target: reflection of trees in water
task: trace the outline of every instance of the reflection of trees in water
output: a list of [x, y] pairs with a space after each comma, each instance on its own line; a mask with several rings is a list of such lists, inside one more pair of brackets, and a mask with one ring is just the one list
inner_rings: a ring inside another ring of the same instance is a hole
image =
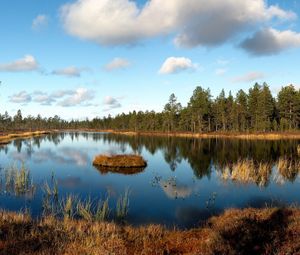
[[[287, 180], [292, 182], [297, 178], [299, 170], [297, 163], [300, 159], [297, 150], [299, 143], [297, 140], [278, 140], [274, 141], [264, 140], [217, 139], [200, 139], [172, 137], [140, 136], [129, 136], [104, 133], [72, 132], [66, 133], [55, 133], [40, 137], [35, 137], [31, 139], [30, 147], [26, 144], [25, 140], [16, 140], [12, 143], [18, 151], [22, 151], [24, 146], [30, 155], [35, 147], [39, 148], [43, 141], [53, 142], [56, 146], [64, 139], [66, 135], [70, 135], [72, 140], [81, 137], [95, 141], [102, 141], [109, 145], [118, 145], [121, 151], [125, 153], [128, 146], [134, 153], [141, 153], [144, 148], [153, 155], [160, 150], [163, 153], [165, 161], [169, 164], [171, 170], [176, 170], [177, 166], [184, 160], [189, 163], [197, 178], [201, 178], [205, 176], [210, 177], [211, 173], [214, 168], [222, 174], [226, 169], [230, 169], [241, 160], [250, 159], [257, 164], [268, 164], [278, 169], [278, 182]], [[7, 146], [3, 146], [0, 149], [7, 152]]]
[[[159, 149], [163, 152], [165, 160], [170, 166], [173, 171], [182, 160], [186, 160], [194, 171], [195, 176], [201, 178], [205, 176], [210, 177], [213, 167], [220, 171], [233, 167], [233, 165], [244, 159], [251, 159], [258, 167], [261, 163], [260, 172], [264, 174], [261, 180], [258, 176], [257, 182], [267, 186], [269, 179], [263, 179], [264, 175], [269, 178], [272, 174], [266, 174], [272, 171], [273, 165], [277, 166], [279, 159], [288, 157], [290, 162], [292, 160], [299, 160], [297, 150], [298, 140], [277, 140], [273, 141], [267, 140], [255, 140], [225, 139], [197, 139], [187, 138], [165, 137], [135, 136], [128, 136], [111, 134], [107, 134], [102, 137], [106, 141], [115, 142], [124, 146], [124, 144], [128, 145], [133, 149], [141, 147], [145, 147], [151, 154], [155, 154]], [[290, 170], [281, 170], [281, 172], [285, 172], [284, 176], [290, 181], [295, 180], [299, 171], [296, 166], [288, 168]], [[265, 165], [270, 167], [265, 167], [266, 171], [263, 171]]]

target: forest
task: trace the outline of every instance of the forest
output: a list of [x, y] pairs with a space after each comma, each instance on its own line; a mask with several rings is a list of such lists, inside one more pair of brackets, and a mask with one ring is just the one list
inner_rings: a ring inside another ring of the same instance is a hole
[[236, 132], [266, 132], [289, 131], [299, 130], [300, 126], [300, 90], [297, 90], [293, 85], [289, 85], [282, 88], [274, 98], [269, 87], [266, 83], [260, 84], [257, 83], [249, 89], [248, 93], [240, 89], [234, 97], [230, 91], [226, 96], [224, 88], [216, 98], [213, 98], [209, 89], [205, 89], [199, 86], [195, 88], [187, 106], [183, 106], [177, 99], [176, 94], [171, 94], [162, 112], [148, 111], [137, 111], [119, 114], [114, 117], [108, 115], [107, 117], [82, 120], [76, 120], [76, 117], [70, 121], [63, 120], [58, 116], [43, 118], [40, 114], [36, 117], [32, 116], [23, 117], [21, 110], [18, 110], [15, 116], [11, 116], [6, 112], [0, 115], [0, 130], [4, 131], [19, 130], [66, 129], [78, 129], [82, 128], [107, 130], [108, 129], [132, 131], [180, 132], [225, 132], [229, 131]]

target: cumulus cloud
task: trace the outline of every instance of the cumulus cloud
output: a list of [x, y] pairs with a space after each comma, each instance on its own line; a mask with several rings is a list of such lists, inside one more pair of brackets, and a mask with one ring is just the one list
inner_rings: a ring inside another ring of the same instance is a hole
[[41, 91], [36, 91], [32, 94], [33, 100], [31, 101], [36, 102], [42, 105], [52, 105], [52, 103], [56, 101], [55, 98], [52, 97], [46, 93]]
[[0, 64], [0, 71], [13, 72], [22, 72], [38, 70], [39, 66], [35, 58], [31, 55], [26, 55], [21, 59], [19, 59], [8, 63], [4, 63]]
[[160, 74], [173, 74], [186, 70], [194, 70], [197, 68], [197, 64], [194, 64], [189, 58], [181, 57], [170, 57], [168, 58], [167, 58], [161, 67], [159, 71]]
[[105, 106], [104, 111], [108, 111], [114, 109], [122, 107], [121, 103], [119, 102], [120, 98], [115, 98], [110, 96], [106, 96], [103, 101], [103, 103]]
[[257, 56], [268, 55], [272, 55], [277, 54], [286, 49], [300, 47], [300, 34], [290, 30], [280, 31], [276, 30], [272, 28], [266, 28], [255, 33], [252, 37], [248, 38], [241, 43], [240, 46], [253, 55]]
[[170, 1], [162, 0], [155, 0], [147, 1], [143, 6], [139, 7], [134, 1], [126, 0], [77, 0], [74, 2], [63, 5], [61, 9], [61, 17], [64, 28], [71, 35], [84, 39], [94, 41], [102, 45], [111, 45], [134, 44], [143, 39], [165, 35], [175, 34], [174, 42], [178, 45], [183, 47], [208, 46], [214, 46], [223, 43], [245, 29], [252, 25], [262, 24], [275, 18], [283, 20], [295, 19], [296, 14], [290, 11], [286, 11], [274, 5], [268, 6], [264, 0], [251, 0], [251, 2], [243, 0], [214, 0], [210, 1], [204, 0], [174, 0]]
[[114, 58], [113, 60], [104, 66], [104, 68], [108, 71], [112, 71], [118, 69], [122, 69], [127, 68], [130, 64], [130, 63], [127, 59], [121, 58]]
[[34, 18], [34, 19], [32, 23], [32, 29], [35, 30], [40, 30], [48, 25], [48, 17], [46, 15], [42, 14], [41, 14]]
[[29, 94], [25, 91], [21, 91], [21, 92], [14, 94], [10, 97], [10, 102], [15, 103], [20, 103], [25, 104], [31, 102], [32, 99], [30, 94]]
[[244, 75], [233, 78], [232, 81], [235, 83], [252, 82], [258, 80], [259, 80], [265, 77], [264, 73], [260, 72], [251, 72], [244, 74]]
[[59, 102], [58, 105], [65, 107], [68, 107], [80, 105], [84, 106], [88, 106], [92, 105], [89, 103], [93, 98], [94, 100], [94, 92], [89, 90], [85, 88], [79, 88], [75, 91], [74, 91], [73, 95], [71, 95]]
[[14, 103], [28, 103], [32, 101], [41, 105], [53, 105], [53, 103], [58, 103], [56, 104], [63, 107], [80, 106], [97, 106], [90, 102], [94, 99], [95, 95], [94, 91], [83, 88], [79, 88], [75, 90], [60, 90], [49, 93], [44, 92], [40, 91], [36, 91], [32, 93], [29, 93], [25, 91], [22, 91], [11, 96], [10, 97], [10, 101]]
[[64, 68], [60, 69], [57, 69], [52, 72], [52, 74], [57, 75], [65, 76], [70, 77], [80, 77], [82, 72], [86, 70], [86, 68], [79, 68], [72, 66]]

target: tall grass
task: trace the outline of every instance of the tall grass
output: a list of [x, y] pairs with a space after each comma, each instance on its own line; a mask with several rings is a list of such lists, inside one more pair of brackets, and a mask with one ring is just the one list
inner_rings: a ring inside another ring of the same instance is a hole
[[252, 159], [247, 159], [239, 160], [235, 163], [226, 165], [221, 171], [221, 178], [226, 181], [231, 180], [237, 182], [246, 184], [250, 183], [254, 183], [260, 186], [267, 186], [273, 173], [272, 172], [274, 166], [276, 171], [274, 177], [273, 175], [275, 183], [283, 184], [287, 180], [293, 182], [297, 177], [300, 172], [300, 160], [297, 158], [280, 157], [275, 163], [265, 162], [257, 162]]
[[290, 159], [285, 157], [281, 157], [276, 164], [276, 165], [278, 172], [285, 180], [294, 181], [297, 177], [300, 171], [300, 160], [296, 159]]
[[4, 180], [1, 180], [2, 183], [5, 183], [4, 192], [16, 195], [17, 196], [33, 196], [36, 190], [36, 188], [31, 177], [30, 172], [25, 166], [23, 163], [19, 169], [16, 165], [13, 165], [5, 170]]
[[124, 193], [124, 195], [121, 195], [118, 200], [117, 202], [116, 213], [117, 219], [122, 220], [124, 220], [127, 215], [129, 211], [129, 200], [130, 190], [127, 188]]
[[267, 162], [262, 162], [258, 163], [256, 162], [252, 159], [245, 159], [243, 160], [239, 160], [231, 166], [226, 166], [222, 172], [222, 176], [221, 176], [223, 180], [231, 180], [237, 182], [248, 184], [250, 183], [254, 183], [258, 185], [259, 186], [266, 186], [269, 182], [272, 171], [272, 164], [271, 164]]

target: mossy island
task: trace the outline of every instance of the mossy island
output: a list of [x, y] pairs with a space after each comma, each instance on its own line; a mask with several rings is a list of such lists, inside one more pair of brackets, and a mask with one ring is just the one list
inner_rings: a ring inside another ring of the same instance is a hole
[[137, 155], [99, 155], [95, 157], [93, 161], [93, 165], [103, 173], [113, 172], [117, 173], [132, 174], [138, 173], [144, 170], [144, 169], [147, 165], [147, 162], [141, 156]]

